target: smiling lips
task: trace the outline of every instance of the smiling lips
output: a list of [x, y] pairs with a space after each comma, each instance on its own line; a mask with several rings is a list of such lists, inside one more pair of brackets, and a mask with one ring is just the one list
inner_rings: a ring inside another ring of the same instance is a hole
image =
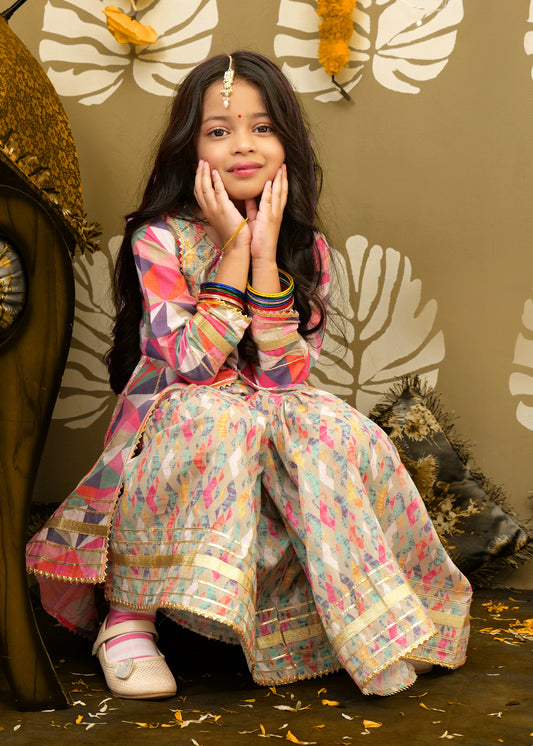
[[247, 177], [253, 175], [258, 172], [259, 169], [262, 168], [261, 164], [254, 162], [238, 162], [227, 171], [233, 175], [239, 177]]

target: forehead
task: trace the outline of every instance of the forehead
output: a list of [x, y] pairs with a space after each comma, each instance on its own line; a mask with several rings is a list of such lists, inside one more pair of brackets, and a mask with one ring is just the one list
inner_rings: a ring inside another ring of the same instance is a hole
[[266, 113], [266, 107], [262, 94], [257, 86], [242, 78], [236, 77], [233, 82], [228, 108], [224, 107], [222, 95], [221, 91], [223, 83], [222, 79], [216, 81], [207, 88], [204, 95], [203, 104], [203, 116], [224, 116], [230, 113], [238, 113], [242, 114], [251, 113]]

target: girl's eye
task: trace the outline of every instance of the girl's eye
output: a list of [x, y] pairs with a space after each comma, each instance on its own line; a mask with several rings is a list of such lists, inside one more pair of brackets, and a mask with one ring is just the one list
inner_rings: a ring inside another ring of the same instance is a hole
[[273, 131], [273, 128], [269, 125], [265, 124], [261, 124], [256, 127], [256, 131], [259, 133], [269, 133]]
[[209, 132], [209, 135], [215, 137], [221, 137], [227, 134], [226, 130], [222, 128], [219, 127]]

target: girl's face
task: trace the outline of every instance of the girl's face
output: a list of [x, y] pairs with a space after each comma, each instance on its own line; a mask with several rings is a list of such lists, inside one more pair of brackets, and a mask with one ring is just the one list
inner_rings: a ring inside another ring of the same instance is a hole
[[213, 83], [205, 92], [203, 104], [202, 121], [196, 140], [197, 159], [209, 162], [211, 169], [218, 170], [228, 195], [232, 200], [238, 202], [260, 196], [267, 180], [273, 179], [285, 159], [284, 147], [274, 130], [272, 122], [267, 113], [263, 98], [256, 86], [243, 79], [235, 77], [228, 108], [224, 107], [221, 92], [222, 80]]

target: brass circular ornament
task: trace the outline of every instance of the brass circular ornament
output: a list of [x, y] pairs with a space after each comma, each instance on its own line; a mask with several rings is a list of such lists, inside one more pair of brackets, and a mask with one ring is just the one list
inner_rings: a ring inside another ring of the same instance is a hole
[[0, 235], [0, 342], [4, 342], [11, 333], [23, 314], [27, 296], [27, 278], [22, 258], [14, 245], [4, 236]]

